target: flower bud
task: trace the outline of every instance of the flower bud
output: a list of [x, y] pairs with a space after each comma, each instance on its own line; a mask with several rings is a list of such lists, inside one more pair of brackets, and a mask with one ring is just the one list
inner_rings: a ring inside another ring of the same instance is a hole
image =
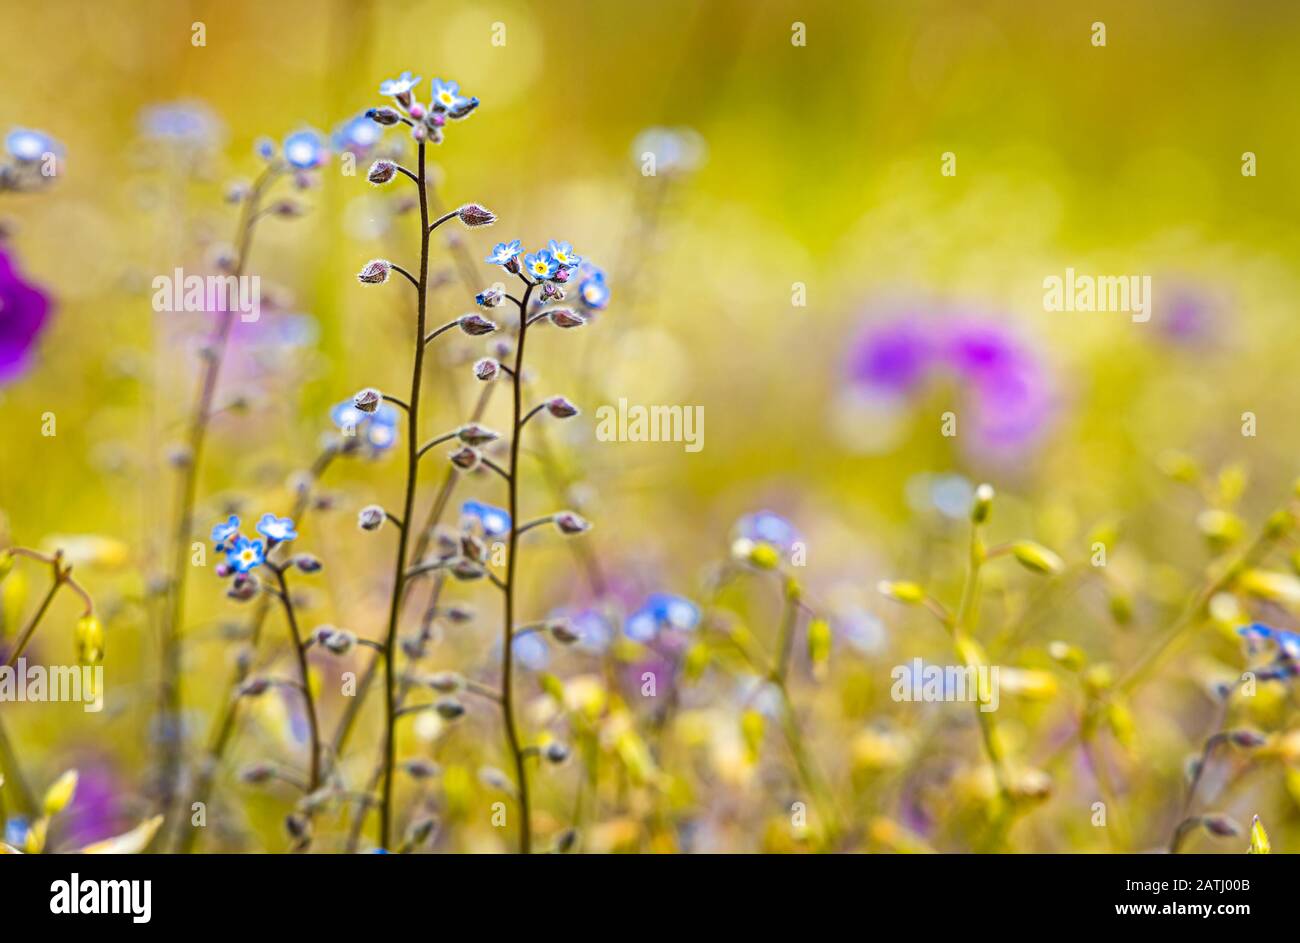
[[491, 358], [483, 358], [474, 363], [474, 371], [476, 378], [482, 381], [490, 381], [496, 378], [500, 370], [500, 366], [499, 362]]
[[308, 836], [310, 832], [310, 823], [307, 817], [299, 813], [295, 812], [286, 816], [285, 823], [286, 830], [293, 839], [300, 840]]
[[384, 107], [369, 109], [366, 113], [366, 117], [378, 124], [382, 126], [389, 126], [396, 125], [401, 119], [400, 113], [395, 109], [386, 106]]
[[481, 454], [476, 448], [465, 446], [449, 454], [450, 461], [458, 468], [464, 471], [470, 471], [477, 467], [481, 460]]
[[267, 678], [260, 676], [249, 678], [242, 683], [237, 690], [238, 696], [256, 697], [265, 693], [270, 688], [270, 682]]
[[391, 270], [391, 263], [381, 258], [369, 261], [358, 274], [357, 279], [364, 284], [382, 284], [388, 280]]
[[92, 613], [81, 617], [76, 624], [75, 635], [75, 641], [79, 662], [83, 665], [96, 665], [103, 660], [105, 644], [103, 626], [99, 619]]
[[464, 706], [458, 700], [449, 697], [438, 700], [435, 705], [435, 711], [445, 720], [457, 720], [465, 714], [466, 710]]
[[363, 413], [372, 414], [376, 412], [383, 398], [381, 392], [373, 388], [365, 388], [354, 395], [353, 400], [354, 407]]
[[468, 227], [474, 227], [490, 225], [496, 222], [496, 217], [494, 213], [479, 204], [468, 204], [459, 208], [458, 215], [461, 222]]
[[251, 600], [257, 595], [260, 585], [258, 580], [252, 573], [240, 574], [236, 576], [227, 592], [227, 596], [234, 600], [244, 602]]
[[505, 294], [501, 289], [494, 287], [490, 287], [477, 294], [475, 298], [476, 303], [485, 308], [493, 308], [499, 306], [504, 299]]
[[454, 109], [448, 112], [450, 117], [458, 120], [466, 117], [479, 106], [480, 100], [474, 96], [470, 96]]
[[975, 491], [971, 514], [971, 521], [976, 524], [982, 524], [988, 519], [995, 493], [993, 487], [986, 482], [977, 487]]
[[557, 396], [547, 401], [546, 408], [553, 417], [558, 418], [569, 418], [578, 415], [579, 411], [578, 408], [563, 396]]
[[463, 332], [471, 336], [479, 336], [491, 333], [497, 329], [497, 325], [491, 321], [475, 313], [470, 313], [462, 316], [458, 321], [458, 325]]
[[457, 433], [458, 438], [467, 445], [478, 446], [494, 441], [499, 438], [499, 434], [476, 423], [470, 423], [460, 428]]
[[344, 655], [356, 645], [356, 637], [352, 632], [341, 629], [336, 629], [328, 634], [323, 641], [324, 647], [334, 655]]
[[312, 554], [297, 554], [293, 559], [293, 563], [299, 571], [309, 574], [319, 572], [323, 567], [323, 563]]
[[546, 746], [544, 753], [547, 760], [551, 763], [557, 765], [562, 763], [569, 758], [570, 752], [568, 747], [558, 741], [553, 741]]
[[560, 328], [572, 328], [581, 326], [586, 323], [586, 319], [580, 315], [569, 309], [562, 308], [549, 311], [549, 318], [551, 323]]
[[1261, 747], [1267, 742], [1267, 738], [1258, 732], [1253, 730], [1243, 728], [1230, 731], [1227, 735], [1232, 744], [1243, 749], [1251, 749]]
[[907, 604], [916, 604], [923, 601], [925, 597], [925, 592], [919, 584], [907, 581], [880, 581], [877, 586], [878, 591], [883, 595], [893, 600]]
[[267, 782], [275, 776], [275, 769], [273, 765], [267, 762], [257, 762], [245, 766], [239, 773], [240, 780], [247, 784], [258, 784]]
[[369, 505], [361, 509], [358, 515], [358, 526], [365, 531], [374, 531], [380, 528], [384, 523], [386, 516], [383, 508], [377, 505]]
[[430, 676], [425, 680], [430, 688], [440, 693], [449, 694], [459, 690], [463, 685], [463, 679], [458, 673], [451, 671], [441, 671]]
[[392, 161], [384, 159], [374, 161], [370, 168], [366, 179], [371, 183], [377, 185], [385, 184], [393, 180], [397, 173], [397, 165]]
[[463, 581], [471, 581], [483, 578], [486, 572], [481, 565], [469, 559], [460, 558], [450, 568], [452, 575], [457, 579]]
[[475, 616], [474, 610], [467, 606], [457, 604], [453, 604], [446, 609], [444, 613], [447, 619], [452, 622], [458, 624], [462, 624], [467, 623], [473, 620]]
[[1060, 557], [1045, 547], [1031, 541], [1018, 541], [1012, 545], [1012, 553], [1021, 564], [1032, 571], [1047, 575], [1059, 574], [1064, 568], [1064, 564]]
[[1241, 833], [1241, 827], [1233, 820], [1224, 814], [1212, 814], [1202, 817], [1201, 821], [1206, 830], [1217, 837], [1238, 837]]
[[558, 642], [564, 645], [569, 645], [575, 643], [580, 639], [580, 635], [574, 630], [571, 623], [566, 620], [556, 620], [548, 624], [548, 630], [552, 637]]
[[558, 512], [554, 517], [554, 522], [559, 530], [566, 535], [573, 535], [583, 533], [591, 528], [591, 524], [581, 516], [571, 511]]

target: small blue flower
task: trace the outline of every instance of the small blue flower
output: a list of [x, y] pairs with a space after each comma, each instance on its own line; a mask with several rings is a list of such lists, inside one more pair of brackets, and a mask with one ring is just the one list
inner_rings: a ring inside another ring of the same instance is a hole
[[382, 126], [373, 121], [364, 112], [338, 126], [333, 133], [332, 140], [335, 149], [341, 152], [346, 151], [358, 156], [368, 155], [382, 138], [384, 130]]
[[142, 133], [151, 139], [183, 145], [201, 146], [211, 144], [221, 135], [221, 123], [205, 103], [198, 101], [179, 101], [149, 106], [142, 110], [139, 121]]
[[582, 262], [581, 257], [575, 254], [570, 243], [550, 240], [548, 247], [550, 255], [561, 268], [577, 268]]
[[539, 633], [531, 632], [515, 638], [512, 643], [513, 655], [519, 665], [529, 670], [536, 671], [544, 670], [549, 661], [549, 648], [545, 640]]
[[520, 240], [515, 240], [509, 243], [498, 243], [494, 248], [492, 254], [487, 257], [485, 261], [491, 264], [503, 265], [515, 258], [522, 252], [522, 245]]
[[799, 539], [799, 534], [792, 524], [784, 518], [773, 512], [765, 510], [747, 515], [739, 520], [735, 528], [737, 537], [747, 539], [754, 542], [767, 544], [784, 553], [788, 553]]
[[263, 160], [269, 162], [275, 158], [277, 151], [277, 144], [272, 138], [264, 136], [258, 138], [255, 143], [254, 148], [256, 155]]
[[239, 535], [227, 552], [227, 561], [234, 572], [242, 574], [248, 572], [263, 563], [265, 559], [265, 552], [263, 542], [259, 540], [251, 540]]
[[46, 154], [62, 154], [62, 147], [49, 135], [41, 131], [16, 127], [10, 131], [6, 138], [6, 148], [10, 155], [20, 162], [31, 163], [42, 160]]
[[326, 159], [326, 148], [323, 136], [315, 130], [307, 129], [290, 135], [284, 140], [283, 153], [286, 162], [296, 169], [307, 170], [320, 166]]
[[542, 250], [536, 253], [530, 254], [525, 257], [525, 270], [537, 280], [544, 280], [549, 279], [556, 274], [560, 266], [548, 250]]
[[652, 641], [662, 630], [671, 629], [689, 632], [697, 627], [701, 613], [696, 605], [683, 597], [670, 594], [657, 593], [649, 596], [645, 604], [628, 618], [624, 628], [625, 633], [634, 640], [644, 642]]
[[417, 76], [413, 77], [410, 71], [404, 71], [398, 79], [388, 80], [383, 81], [379, 88], [379, 94], [386, 96], [397, 97], [408, 95], [421, 82], [421, 77]]
[[468, 104], [468, 99], [460, 95], [458, 83], [449, 81], [445, 82], [435, 77], [431, 82], [431, 101], [434, 108], [443, 111], [456, 111]]
[[211, 537], [216, 552], [225, 552], [231, 539], [238, 535], [240, 524], [239, 518], [232, 514], [226, 522], [215, 525], [212, 530]]
[[28, 819], [22, 816], [14, 816], [6, 821], [4, 827], [3, 840], [6, 844], [20, 849], [25, 846], [30, 829], [30, 825]]
[[271, 513], [265, 513], [256, 526], [257, 531], [273, 543], [282, 542], [294, 539], [298, 536], [291, 518], [285, 517], [280, 519]]
[[1267, 639], [1273, 641], [1284, 658], [1293, 661], [1300, 660], [1300, 635], [1295, 632], [1273, 628], [1265, 624], [1256, 622], [1237, 630], [1252, 648], [1256, 647], [1261, 640]]
[[469, 500], [463, 503], [461, 511], [462, 517], [471, 518], [477, 520], [487, 537], [501, 537], [509, 533], [511, 526], [511, 519], [508, 511], [474, 500]]
[[582, 270], [582, 276], [578, 285], [578, 294], [583, 305], [594, 310], [602, 310], [608, 306], [610, 294], [603, 271], [597, 268], [585, 265]]

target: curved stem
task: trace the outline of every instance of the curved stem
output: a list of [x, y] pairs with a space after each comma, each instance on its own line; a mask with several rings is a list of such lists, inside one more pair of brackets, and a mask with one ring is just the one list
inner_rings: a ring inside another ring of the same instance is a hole
[[413, 275], [403, 267], [395, 263], [390, 262], [389, 264], [392, 270], [397, 272], [402, 275], [419, 291], [419, 283], [414, 275]]
[[[416, 327], [407, 428], [407, 467], [403, 521], [412, 520], [418, 476], [419, 448], [419, 411], [425, 344], [430, 227], [428, 194], [425, 182], [426, 142], [418, 143], [418, 182], [421, 227], [421, 244]], [[380, 807], [378, 843], [381, 848], [389, 849], [392, 833], [392, 800], [396, 747], [396, 664], [398, 623], [404, 592], [409, 535], [409, 528], [403, 527], [399, 535], [384, 653], [385, 677], [385, 725], [383, 789]]]

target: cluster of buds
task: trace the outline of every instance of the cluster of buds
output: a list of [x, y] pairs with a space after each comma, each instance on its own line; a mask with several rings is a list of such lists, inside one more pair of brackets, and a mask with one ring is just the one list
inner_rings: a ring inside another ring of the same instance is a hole
[[366, 112], [366, 117], [383, 127], [404, 123], [410, 126], [413, 140], [438, 144], [442, 142], [447, 121], [464, 119], [479, 106], [479, 98], [460, 95], [458, 83], [434, 78], [430, 84], [430, 99], [427, 104], [421, 103], [414, 94], [422, 79], [406, 71], [398, 78], [382, 82], [378, 93], [392, 98], [396, 107], [388, 106], [373, 108]]

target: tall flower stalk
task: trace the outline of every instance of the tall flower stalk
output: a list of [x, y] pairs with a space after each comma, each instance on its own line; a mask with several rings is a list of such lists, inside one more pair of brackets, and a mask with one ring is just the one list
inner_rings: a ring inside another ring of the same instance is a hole
[[369, 110], [368, 116], [383, 127], [402, 123], [409, 127], [416, 142], [417, 158], [415, 171], [388, 160], [375, 161], [367, 177], [375, 185], [387, 184], [400, 172], [417, 186], [420, 226], [418, 275], [385, 260], [371, 261], [358, 276], [363, 283], [381, 284], [395, 271], [411, 283], [418, 294], [409, 393], [405, 401], [368, 390], [360, 392], [353, 403], [364, 412], [373, 412], [383, 399], [402, 407], [407, 414], [407, 460], [401, 515], [388, 514], [398, 531], [388, 619], [383, 644], [385, 701], [384, 770], [378, 830], [379, 847], [390, 848], [393, 816], [392, 801], [396, 746], [397, 639], [402, 603], [405, 595], [410, 534], [413, 527], [421, 446], [419, 421], [426, 345], [448, 329], [459, 326], [468, 333], [484, 333], [495, 328], [484, 319], [475, 317], [480, 324], [459, 319], [434, 331], [427, 331], [429, 247], [433, 230], [457, 217], [468, 226], [487, 225], [496, 220], [492, 214], [473, 203], [431, 220], [426, 161], [427, 143], [441, 143], [447, 119], [465, 119], [478, 105], [477, 99], [459, 96], [456, 84], [432, 81], [432, 100], [427, 107], [416, 100], [413, 92], [421, 80], [406, 73], [381, 85], [380, 94], [392, 96], [398, 108], [386, 107]]

